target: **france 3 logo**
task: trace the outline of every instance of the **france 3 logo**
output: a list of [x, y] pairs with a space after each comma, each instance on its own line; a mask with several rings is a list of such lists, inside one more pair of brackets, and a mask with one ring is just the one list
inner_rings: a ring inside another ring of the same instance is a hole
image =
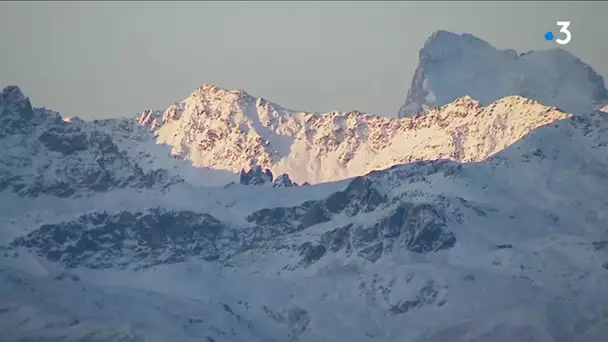
[[555, 40], [555, 42], [561, 45], [563, 45], [567, 44], [571, 41], [572, 35], [569, 29], [570, 25], [570, 21], [557, 21], [557, 26], [560, 27], [559, 33], [563, 34], [563, 38], [557, 38], [556, 40], [556, 37], [553, 32], [549, 31], [544, 34], [545, 40], [550, 41]]

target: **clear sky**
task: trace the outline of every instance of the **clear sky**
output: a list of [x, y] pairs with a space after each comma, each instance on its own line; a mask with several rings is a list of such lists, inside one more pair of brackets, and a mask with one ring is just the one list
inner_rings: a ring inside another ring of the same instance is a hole
[[0, 8], [0, 85], [18, 84], [34, 104], [58, 111], [64, 115], [91, 118], [130, 116], [145, 109], [165, 109], [170, 103], [182, 100], [199, 85], [208, 83], [231, 89], [240, 88], [255, 96], [261, 96], [290, 109], [316, 111], [356, 109], [382, 115], [395, 115], [405, 99], [421, 46], [430, 34], [439, 29], [471, 33], [503, 49], [512, 48], [520, 52], [553, 48], [559, 46], [542, 38], [545, 31], [557, 31], [556, 20], [571, 20], [572, 41], [565, 47], [604, 75], [608, 76], [608, 31], [607, 26], [608, 2], [437, 2], [278, 2], [108, 2], [2, 2]]

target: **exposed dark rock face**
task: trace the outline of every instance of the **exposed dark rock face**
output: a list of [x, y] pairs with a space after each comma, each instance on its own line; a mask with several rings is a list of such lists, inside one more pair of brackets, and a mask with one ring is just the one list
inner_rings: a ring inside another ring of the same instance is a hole
[[377, 227], [370, 227], [356, 226], [353, 231], [352, 236], [352, 244], [354, 248], [360, 248], [374, 241], [378, 238], [378, 231]]
[[385, 204], [388, 200], [387, 196], [380, 193], [377, 189], [372, 186], [372, 181], [364, 177], [355, 177], [350, 183], [344, 191], [337, 192], [328, 197], [325, 201], [325, 205], [329, 213], [339, 213], [345, 210], [348, 216], [353, 216], [360, 212], [368, 212], [372, 211], [382, 204]]
[[300, 217], [300, 221], [299, 228], [304, 229], [317, 224], [330, 221], [331, 217], [326, 211], [322, 204], [323, 203], [315, 203]]
[[302, 257], [302, 264], [309, 265], [319, 260], [324, 256], [326, 252], [326, 248], [322, 245], [314, 245], [309, 242], [305, 242], [300, 248], [300, 254]]
[[[283, 207], [263, 209], [257, 211], [253, 213], [246, 218], [248, 222], [254, 223], [258, 226], [263, 228], [269, 232], [277, 231], [277, 233], [293, 232], [303, 227], [300, 222], [307, 212], [312, 209], [314, 214], [315, 210], [311, 208], [316, 205], [315, 201], [309, 201], [301, 204], [300, 206], [287, 208]], [[307, 214], [312, 217], [313, 214]]]
[[[22, 196], [34, 197], [42, 194], [60, 197], [68, 197], [74, 195], [80, 191], [87, 191], [104, 192], [112, 189], [129, 187], [138, 188], [166, 187], [172, 184], [183, 182], [182, 178], [170, 177], [165, 170], [159, 169], [144, 173], [139, 167], [135, 166], [130, 170], [131, 175], [118, 175], [114, 173], [112, 168], [98, 167], [93, 167], [86, 169], [83, 167], [65, 165], [63, 171], [66, 176], [67, 180], [56, 180], [49, 182], [49, 180], [42, 177], [39, 177], [32, 182], [29, 182], [20, 177], [15, 177], [9, 178], [9, 182], [15, 192]], [[98, 165], [104, 162], [100, 159]]]
[[364, 258], [372, 262], [376, 262], [382, 256], [383, 248], [383, 242], [381, 241], [373, 244], [369, 246], [362, 248], [358, 253], [359, 256]]
[[[456, 239], [453, 233], [446, 230], [446, 221], [445, 214], [429, 204], [420, 204], [411, 208], [407, 214], [407, 219], [402, 216], [405, 222], [401, 232], [401, 242], [410, 250], [419, 253], [423, 253], [451, 248], [455, 245]], [[393, 215], [393, 217], [401, 214], [405, 214], [405, 211], [400, 211], [401, 206]]]
[[207, 260], [217, 259], [219, 254], [216, 244], [219, 235], [225, 229], [225, 225], [210, 215], [184, 211], [167, 211], [160, 209], [152, 209], [139, 213], [122, 212], [115, 214], [99, 213], [85, 214], [75, 221], [56, 224], [46, 224], [24, 237], [16, 239], [11, 245], [36, 249], [39, 254], [52, 261], [63, 263], [68, 267], [85, 266], [92, 268], [124, 267], [133, 264], [139, 267], [146, 267], [162, 263], [171, 263], [183, 261], [190, 257], [197, 257]]
[[354, 224], [349, 224], [349, 225], [332, 230], [324, 233], [321, 238], [321, 243], [328, 248], [331, 252], [336, 252], [344, 248], [348, 253], [350, 250], [350, 239], [351, 229]]
[[65, 155], [68, 155], [78, 151], [85, 151], [89, 146], [88, 141], [88, 137], [78, 126], [70, 125], [66, 123], [62, 123], [50, 127], [37, 138], [48, 150], [59, 152]]
[[370, 226], [353, 223], [327, 231], [321, 235], [319, 244], [324, 247], [321, 251], [317, 244], [310, 242], [305, 243], [300, 249], [304, 264], [314, 263], [329, 252], [338, 252], [342, 250], [349, 255], [356, 250], [356, 255], [372, 262], [378, 261], [385, 251], [389, 251], [395, 248], [403, 248], [416, 253], [424, 253], [435, 252], [451, 248], [456, 244], [456, 236], [447, 229], [446, 219], [442, 209], [430, 204], [422, 204], [402, 203], [391, 213]]
[[443, 249], [449, 249], [455, 245], [456, 239], [453, 233], [447, 230], [445, 214], [440, 208], [429, 204], [415, 204], [403, 202], [392, 213], [381, 219], [374, 226], [365, 226], [353, 224], [327, 232], [322, 236], [321, 241], [330, 251], [334, 252], [346, 247], [348, 253], [351, 246], [354, 250], [359, 250], [358, 255], [372, 261], [378, 260], [386, 248], [390, 249], [401, 246], [413, 252], [420, 253], [436, 252]]
[[334, 193], [324, 200], [314, 201], [308, 201], [296, 207], [287, 208], [281, 207], [269, 209], [262, 209], [248, 216], [247, 220], [268, 228], [279, 226], [289, 230], [303, 229], [321, 223], [331, 221], [331, 214], [338, 214], [344, 212], [349, 216], [353, 216], [360, 212], [370, 212], [382, 204], [386, 203], [388, 199], [385, 195], [381, 195], [378, 190], [373, 187], [371, 182], [362, 177], [357, 177], [349, 184], [345, 190]]
[[[352, 217], [376, 210], [385, 210], [390, 207], [394, 208], [372, 223], [358, 223], [354, 221], [341, 227], [329, 227], [317, 241], [310, 241], [300, 245], [297, 251], [300, 255], [300, 266], [308, 266], [320, 260], [329, 253], [344, 252], [376, 263], [384, 253], [401, 248], [417, 253], [435, 252], [453, 247], [456, 241], [454, 234], [447, 229], [447, 220], [444, 206], [441, 201], [434, 203], [413, 203], [402, 201], [397, 206], [376, 188], [373, 181], [367, 177], [354, 178], [344, 190], [333, 193], [325, 199], [308, 201], [293, 207], [265, 208], [252, 213], [245, 219], [252, 225], [248, 227], [236, 227], [220, 222], [210, 215], [188, 211], [172, 211], [153, 209], [142, 212], [99, 213], [85, 214], [75, 221], [44, 225], [27, 236], [14, 241], [13, 246], [22, 246], [35, 249], [46, 258], [72, 266], [82, 265], [95, 268], [114, 267], [145, 267], [161, 263], [181, 262], [194, 256], [208, 261], [226, 262], [237, 254], [254, 249], [266, 251], [290, 247], [283, 241], [287, 236], [320, 224], [329, 224], [334, 216]], [[139, 174], [143, 186], [167, 181], [165, 173]], [[112, 154], [115, 150], [110, 142], [100, 135], [88, 145], [99, 144], [98, 150]], [[99, 190], [107, 189], [102, 181], [111, 181], [111, 177], [96, 176], [86, 182], [90, 186], [95, 183]]]
[[[353, 229], [352, 244], [355, 248], [361, 248], [359, 255], [364, 257], [371, 261], [377, 260], [383, 252], [399, 248], [403, 248], [416, 253], [424, 253], [435, 252], [453, 247], [456, 242], [455, 235], [447, 229], [447, 221], [443, 209], [436, 205], [426, 204], [415, 204], [403, 202], [389, 215], [379, 220], [374, 226], [366, 228], [360, 227]], [[373, 259], [365, 256], [369, 255], [373, 256]]]
[[[373, 262], [377, 261], [386, 249], [390, 250], [399, 246], [416, 253], [435, 252], [453, 247], [457, 241], [454, 234], [448, 230], [446, 214], [440, 205], [433, 204], [401, 202], [390, 214], [371, 225], [365, 225], [353, 223], [327, 231], [321, 237], [319, 242], [323, 247], [323, 253], [313, 253], [312, 242], [301, 251], [307, 264], [315, 262], [328, 252], [337, 252], [344, 249], [349, 254], [353, 251], [357, 251], [356, 255]], [[306, 202], [297, 207], [264, 209], [251, 214], [246, 220], [257, 225], [271, 236], [302, 230], [314, 225], [331, 221], [332, 215], [343, 214], [351, 216], [372, 211], [379, 207], [389, 204], [388, 198], [377, 190], [370, 179], [358, 176], [344, 190], [334, 193], [324, 200]]]
[[412, 203], [401, 203], [393, 213], [389, 216], [382, 220], [378, 223], [377, 227], [383, 237], [390, 238], [395, 238], [399, 236], [401, 232], [403, 226], [405, 226], [409, 214], [413, 207]]

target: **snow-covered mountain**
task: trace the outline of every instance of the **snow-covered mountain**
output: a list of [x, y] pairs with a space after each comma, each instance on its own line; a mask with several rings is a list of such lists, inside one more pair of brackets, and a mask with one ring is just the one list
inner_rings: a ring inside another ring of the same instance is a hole
[[582, 114], [587, 113], [600, 103], [608, 103], [608, 91], [605, 87], [603, 79], [588, 65], [565, 50], [555, 49], [544, 51], [535, 51], [519, 54], [512, 50], [498, 50], [487, 42], [469, 34], [457, 34], [445, 31], [438, 31], [428, 39], [419, 54], [419, 64], [415, 72], [405, 103], [399, 111], [399, 116], [404, 117], [447, 104], [458, 98], [468, 95], [485, 105], [507, 96], [517, 95], [536, 100], [546, 105], [558, 107], [566, 112]]
[[78, 120], [65, 120], [57, 113], [43, 109], [35, 109], [17, 87], [7, 87], [0, 94], [0, 139], [2, 143], [2, 152], [0, 156], [0, 190], [9, 189], [21, 195], [34, 196], [44, 194], [63, 197], [89, 191], [106, 191], [116, 188], [161, 188], [173, 183], [182, 181], [177, 177], [172, 177], [165, 169], [143, 169], [131, 158], [117, 147], [110, 134], [100, 129], [96, 129], [95, 125]]
[[[278, 341], [338, 341], [487, 342], [522, 340], [549, 342], [567, 341], [602, 342], [608, 333], [608, 196], [608, 117], [598, 112], [576, 117], [518, 96], [505, 98], [485, 107], [467, 97], [420, 116], [399, 120], [352, 113], [305, 114], [292, 112], [242, 93], [204, 87], [163, 113], [150, 111], [139, 117], [140, 127], [133, 119], [96, 121], [66, 120], [49, 111], [33, 108], [18, 89], [10, 86], [0, 96], [0, 164], [2, 189], [0, 197], [0, 340], [5, 341]], [[261, 167], [315, 182], [366, 173], [358, 177], [308, 186], [255, 186], [240, 184], [235, 173], [233, 183], [224, 187], [200, 187], [199, 178], [214, 178], [221, 169], [236, 170], [255, 165], [254, 169], [241, 175], [251, 183], [268, 182], [270, 177]], [[188, 161], [211, 168], [201, 169], [187, 165]], [[170, 151], [187, 161], [167, 157]], [[337, 167], [335, 174], [322, 170]]]
[[162, 114], [158, 111], [148, 111], [138, 115], [138, 121], [155, 132], [158, 142], [172, 146], [172, 155], [190, 161], [196, 166], [236, 172], [258, 166], [268, 169], [275, 175], [287, 174], [296, 182], [320, 183], [359, 176], [374, 170], [384, 169], [397, 164], [423, 160], [448, 159], [459, 161], [480, 161], [514, 143], [535, 128], [565, 117], [564, 113], [518, 96], [503, 98], [485, 107], [469, 97], [462, 98], [438, 109], [429, 111], [425, 116], [401, 119], [363, 114], [359, 112], [304, 113], [291, 111], [264, 99], [254, 97], [240, 90], [227, 90], [204, 84], [183, 101], [172, 105]]
[[152, 134], [132, 119], [113, 119], [88, 122], [75, 118], [63, 118], [57, 113], [41, 108], [32, 108], [30, 102], [17, 87], [10, 86], [0, 92], [0, 135], [3, 151], [0, 155], [0, 190], [9, 189], [23, 195], [34, 196], [42, 194], [62, 196], [82, 196], [92, 192], [123, 188], [161, 188], [184, 179], [195, 185], [225, 183], [239, 179], [235, 174], [215, 170], [193, 169], [189, 163], [170, 157], [170, 149], [156, 143]]

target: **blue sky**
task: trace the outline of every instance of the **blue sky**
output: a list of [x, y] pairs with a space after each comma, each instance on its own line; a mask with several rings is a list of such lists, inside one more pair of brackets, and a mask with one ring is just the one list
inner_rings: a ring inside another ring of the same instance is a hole
[[18, 84], [35, 104], [59, 111], [64, 115], [91, 118], [130, 116], [145, 109], [164, 109], [171, 103], [183, 99], [200, 84], [208, 83], [227, 88], [239, 88], [292, 109], [314, 111], [341, 110], [357, 110], [383, 115], [395, 115], [403, 102], [417, 63], [418, 51], [431, 33], [439, 29], [471, 33], [501, 48], [512, 48], [520, 52], [558, 47], [556, 43], [544, 41], [544, 32], [551, 30], [557, 31], [556, 20], [571, 20], [572, 41], [565, 47], [604, 75], [608, 75], [608, 47], [606, 43], [605, 16], [608, 11], [608, 2], [396, 2], [209, 2], [109, 2], [0, 2], [0, 43], [2, 47], [2, 62], [0, 66], [0, 84]]

